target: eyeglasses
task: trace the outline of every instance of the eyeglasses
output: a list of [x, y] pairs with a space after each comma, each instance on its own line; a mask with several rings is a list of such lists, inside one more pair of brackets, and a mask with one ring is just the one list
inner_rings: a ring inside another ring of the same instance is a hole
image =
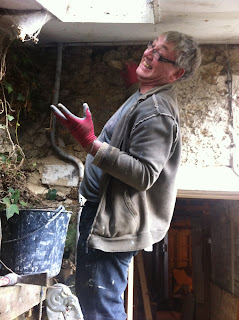
[[148, 42], [147, 48], [150, 50], [153, 49], [153, 54], [154, 58], [158, 61], [160, 61], [173, 64], [174, 65], [177, 63], [174, 61], [169, 60], [161, 56], [160, 52], [158, 50], [154, 49], [154, 47], [153, 42], [149, 41], [151, 42]]

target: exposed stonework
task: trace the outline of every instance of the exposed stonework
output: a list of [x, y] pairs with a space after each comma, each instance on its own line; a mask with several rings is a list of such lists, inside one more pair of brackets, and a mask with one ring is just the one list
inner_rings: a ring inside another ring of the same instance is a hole
[[[238, 154], [235, 148], [238, 144], [239, 134], [239, 63], [238, 46], [202, 46], [203, 62], [201, 67], [194, 77], [184, 82], [180, 82], [175, 86], [179, 100], [183, 143], [182, 166], [215, 167], [232, 167], [232, 153]], [[82, 116], [82, 102], [88, 102], [92, 113], [95, 127], [95, 133], [99, 134], [104, 124], [123, 102], [126, 94], [123, 81], [120, 74], [125, 65], [125, 61], [131, 60], [139, 63], [144, 47], [140, 46], [118, 47], [80, 47], [64, 47], [63, 52], [63, 59], [59, 102], [64, 103], [73, 113]], [[21, 125], [19, 129], [19, 141], [26, 155], [25, 167], [32, 172], [32, 180], [36, 176], [36, 184], [40, 185], [42, 168], [46, 162], [56, 164], [58, 156], [52, 147], [49, 139], [50, 115], [49, 104], [50, 106], [55, 75], [56, 53], [55, 48], [45, 48], [38, 57], [39, 68], [38, 80], [37, 101], [32, 103], [32, 110], [26, 118], [20, 119]], [[85, 153], [64, 128], [57, 124], [56, 138], [58, 145], [66, 152], [79, 158], [84, 162]], [[231, 107], [228, 91], [228, 70], [227, 55], [232, 75], [232, 88]]]

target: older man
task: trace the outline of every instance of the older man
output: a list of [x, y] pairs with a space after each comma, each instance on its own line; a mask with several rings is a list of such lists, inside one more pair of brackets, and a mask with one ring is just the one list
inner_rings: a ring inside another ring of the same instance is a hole
[[87, 200], [82, 212], [80, 226], [80, 235], [77, 254], [76, 289], [85, 320], [122, 320], [126, 318], [122, 296], [127, 284], [127, 269], [132, 256], [137, 254], [137, 251], [153, 245], [163, 239], [169, 227], [172, 218], [176, 197], [175, 181], [180, 161], [181, 143], [179, 121], [179, 115], [176, 97], [173, 91], [172, 84], [181, 79], [188, 78], [199, 67], [201, 58], [200, 51], [197, 41], [190, 36], [177, 32], [165, 32], [153, 41], [149, 42], [136, 72], [140, 88], [124, 103], [105, 125], [99, 137], [95, 136], [90, 112], [88, 106], [84, 104], [85, 118], [79, 118], [70, 113], [63, 105], [58, 105], [59, 109], [52, 106], [56, 116], [88, 153], [86, 162], [84, 179], [81, 185], [81, 193]]

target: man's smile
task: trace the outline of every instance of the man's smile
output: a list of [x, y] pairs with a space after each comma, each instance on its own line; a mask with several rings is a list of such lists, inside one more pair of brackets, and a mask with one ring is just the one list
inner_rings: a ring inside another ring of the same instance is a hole
[[147, 69], [151, 70], [153, 68], [147, 64], [145, 60], [144, 59], [143, 64]]

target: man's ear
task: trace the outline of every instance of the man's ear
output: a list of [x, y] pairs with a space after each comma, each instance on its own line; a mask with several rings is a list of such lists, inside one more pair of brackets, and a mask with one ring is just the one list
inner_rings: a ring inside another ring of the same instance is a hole
[[171, 82], [173, 82], [177, 80], [183, 76], [185, 72], [185, 69], [181, 68], [180, 68], [172, 75], [171, 76]]

